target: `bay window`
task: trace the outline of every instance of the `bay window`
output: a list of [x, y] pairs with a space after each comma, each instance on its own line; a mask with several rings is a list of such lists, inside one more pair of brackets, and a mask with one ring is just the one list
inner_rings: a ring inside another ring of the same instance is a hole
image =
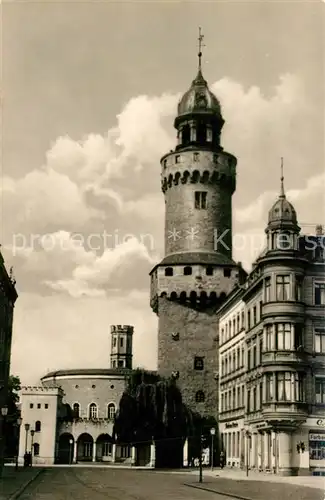
[[273, 343], [272, 338], [273, 334], [272, 329], [273, 329], [272, 325], [266, 325], [266, 352], [269, 352], [273, 350]]
[[271, 298], [271, 279], [270, 277], [266, 277], [264, 282], [265, 288], [265, 302], [270, 302]]
[[279, 372], [281, 373], [277, 373], [277, 401], [293, 401], [292, 387], [291, 372]]
[[303, 281], [303, 277], [299, 276], [296, 276], [295, 281], [295, 300], [300, 301], [304, 300], [303, 299], [302, 288]]
[[318, 353], [325, 354], [325, 329], [317, 328], [319, 329], [315, 329], [314, 337], [315, 341], [315, 345], [314, 349], [316, 353]]
[[276, 325], [277, 339], [277, 349], [280, 350], [292, 350], [293, 346], [291, 344], [291, 325], [286, 323], [284, 324], [280, 323]]
[[289, 300], [290, 296], [290, 276], [288, 275], [279, 275], [277, 276], [276, 277], [276, 300], [279, 301], [285, 301]]
[[315, 283], [314, 288], [314, 299], [315, 305], [325, 305], [325, 283]]
[[266, 376], [266, 401], [273, 401], [274, 399], [274, 374], [272, 373], [267, 373]]
[[304, 381], [303, 374], [301, 373], [295, 373], [295, 401], [301, 402], [304, 401]]

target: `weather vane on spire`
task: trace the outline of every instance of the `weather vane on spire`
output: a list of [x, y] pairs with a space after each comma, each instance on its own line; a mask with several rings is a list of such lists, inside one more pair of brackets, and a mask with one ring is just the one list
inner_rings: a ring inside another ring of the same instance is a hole
[[281, 183], [280, 196], [283, 197], [285, 196], [284, 189], [284, 181], [283, 164], [283, 157], [281, 157]]
[[199, 47], [198, 45], [199, 50], [198, 54], [199, 60], [199, 70], [201, 70], [201, 63], [202, 51], [202, 47], [206, 47], [205, 46], [203, 43], [204, 35], [202, 34], [201, 27], [199, 27], [199, 38], [198, 36]]

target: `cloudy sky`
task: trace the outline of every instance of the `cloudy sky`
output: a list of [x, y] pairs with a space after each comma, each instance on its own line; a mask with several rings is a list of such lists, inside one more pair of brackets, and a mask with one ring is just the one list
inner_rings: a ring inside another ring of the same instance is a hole
[[[233, 197], [235, 245], [234, 259], [242, 261], [248, 269], [261, 241], [268, 211], [279, 190], [280, 157], [284, 156], [286, 195], [293, 201], [304, 230], [312, 230], [311, 224], [323, 222], [324, 197], [324, 60], [322, 30], [324, 4], [320, 2], [243, 2], [194, 2], [121, 2], [50, 2], [8, 1], [2, 4], [2, 125], [1, 244], [7, 267], [13, 265], [19, 294], [15, 314], [11, 371], [21, 376], [23, 383], [33, 383], [48, 370], [73, 367], [103, 367], [108, 365], [110, 348], [109, 324], [133, 324], [135, 328], [134, 348], [135, 364], [156, 368], [157, 319], [149, 307], [149, 270], [163, 255], [164, 200], [160, 188], [160, 157], [175, 146], [175, 132], [172, 126], [179, 97], [189, 86], [196, 73], [198, 25], [202, 26], [206, 45], [203, 58], [204, 75], [221, 102], [226, 123], [223, 134], [223, 147], [238, 157], [237, 193]], [[247, 244], [243, 247], [241, 234], [246, 234]]]

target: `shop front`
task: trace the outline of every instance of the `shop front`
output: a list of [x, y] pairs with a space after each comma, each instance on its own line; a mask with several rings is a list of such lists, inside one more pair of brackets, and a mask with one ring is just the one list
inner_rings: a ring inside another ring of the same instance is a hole
[[293, 436], [293, 443], [294, 465], [298, 470], [299, 475], [308, 474], [325, 474], [325, 419], [315, 418], [308, 418], [304, 424], [296, 432]]

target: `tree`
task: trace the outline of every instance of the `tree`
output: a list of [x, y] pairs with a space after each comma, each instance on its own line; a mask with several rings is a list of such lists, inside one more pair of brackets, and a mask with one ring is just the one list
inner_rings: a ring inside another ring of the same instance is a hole
[[5, 457], [13, 457], [17, 454], [19, 445], [18, 440], [19, 439], [17, 421], [20, 416], [20, 411], [18, 407], [19, 397], [18, 393], [21, 387], [20, 380], [18, 376], [10, 375], [8, 383], [8, 394], [7, 401], [8, 413], [5, 419], [4, 425], [5, 445]]
[[121, 443], [138, 445], [155, 441], [156, 445], [156, 466], [170, 466], [178, 467], [182, 465], [183, 447], [185, 437], [191, 433], [192, 416], [182, 401], [182, 397], [174, 379], [164, 379], [156, 373], [140, 369], [132, 371], [127, 386], [121, 398], [115, 420], [114, 431], [114, 439]]

